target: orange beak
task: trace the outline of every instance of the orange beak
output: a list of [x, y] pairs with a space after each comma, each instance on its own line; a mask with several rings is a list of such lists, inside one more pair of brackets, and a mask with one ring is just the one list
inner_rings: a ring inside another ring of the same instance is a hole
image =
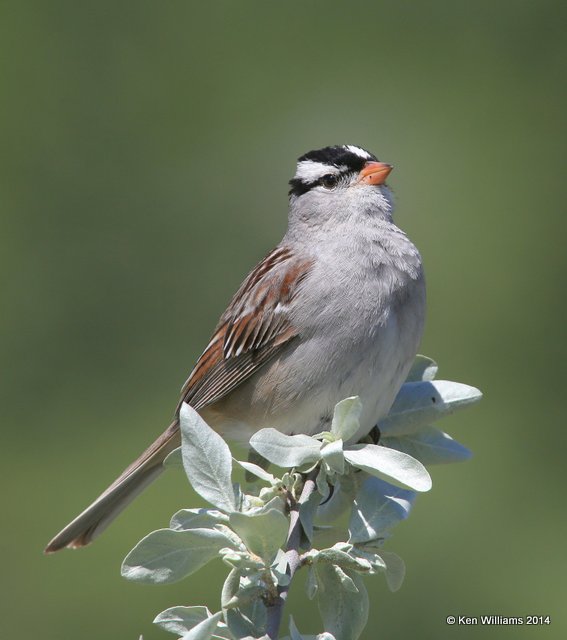
[[394, 167], [387, 163], [371, 161], [366, 163], [364, 167], [360, 172], [358, 181], [365, 184], [374, 185], [382, 185]]

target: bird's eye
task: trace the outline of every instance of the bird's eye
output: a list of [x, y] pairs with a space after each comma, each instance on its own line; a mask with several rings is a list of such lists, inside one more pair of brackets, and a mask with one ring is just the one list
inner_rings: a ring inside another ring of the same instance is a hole
[[327, 189], [332, 189], [336, 187], [340, 178], [334, 174], [326, 174], [320, 179], [320, 183]]

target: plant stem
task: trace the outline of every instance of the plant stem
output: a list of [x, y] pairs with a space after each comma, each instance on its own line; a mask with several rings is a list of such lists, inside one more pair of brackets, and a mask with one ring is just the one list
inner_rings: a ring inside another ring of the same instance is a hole
[[284, 607], [292, 580], [295, 573], [300, 566], [301, 562], [299, 552], [301, 540], [302, 528], [299, 516], [300, 506], [308, 501], [310, 496], [316, 489], [316, 484], [315, 480], [319, 470], [318, 466], [306, 476], [300, 497], [298, 501], [293, 501], [290, 510], [290, 525], [286, 545], [287, 573], [290, 579], [288, 585], [278, 587], [278, 597], [274, 603], [267, 608], [267, 616], [266, 633], [270, 640], [277, 640], [281, 623]]

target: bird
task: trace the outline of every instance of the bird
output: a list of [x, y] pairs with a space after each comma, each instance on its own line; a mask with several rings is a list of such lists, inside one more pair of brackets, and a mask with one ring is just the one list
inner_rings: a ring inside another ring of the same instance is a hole
[[282, 241], [248, 274], [220, 318], [210, 340], [182, 388], [181, 397], [170, 425], [106, 490], [47, 544], [46, 553], [89, 545], [162, 471], [166, 456], [181, 445], [179, 414], [183, 403], [188, 403], [223, 439], [246, 443], [260, 428], [271, 427], [287, 434], [316, 434], [329, 429], [335, 405], [345, 397], [359, 396], [362, 402], [359, 431], [352, 437], [354, 441], [365, 436], [388, 412], [411, 367], [423, 333], [426, 303], [424, 272], [420, 252], [393, 220], [393, 193], [385, 183], [393, 167], [361, 147], [345, 143], [314, 150], [299, 157], [294, 177], [290, 180], [288, 226]]

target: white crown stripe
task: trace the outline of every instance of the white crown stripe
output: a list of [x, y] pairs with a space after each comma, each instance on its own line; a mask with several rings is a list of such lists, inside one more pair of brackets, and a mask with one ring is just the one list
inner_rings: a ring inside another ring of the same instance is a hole
[[369, 159], [372, 157], [371, 156], [368, 152], [361, 148], [354, 145], [345, 145], [344, 148], [354, 154], [364, 159]]
[[307, 183], [314, 182], [323, 176], [330, 173], [335, 174], [339, 173], [339, 169], [335, 166], [310, 160], [303, 160], [297, 164], [297, 168], [295, 178]]

